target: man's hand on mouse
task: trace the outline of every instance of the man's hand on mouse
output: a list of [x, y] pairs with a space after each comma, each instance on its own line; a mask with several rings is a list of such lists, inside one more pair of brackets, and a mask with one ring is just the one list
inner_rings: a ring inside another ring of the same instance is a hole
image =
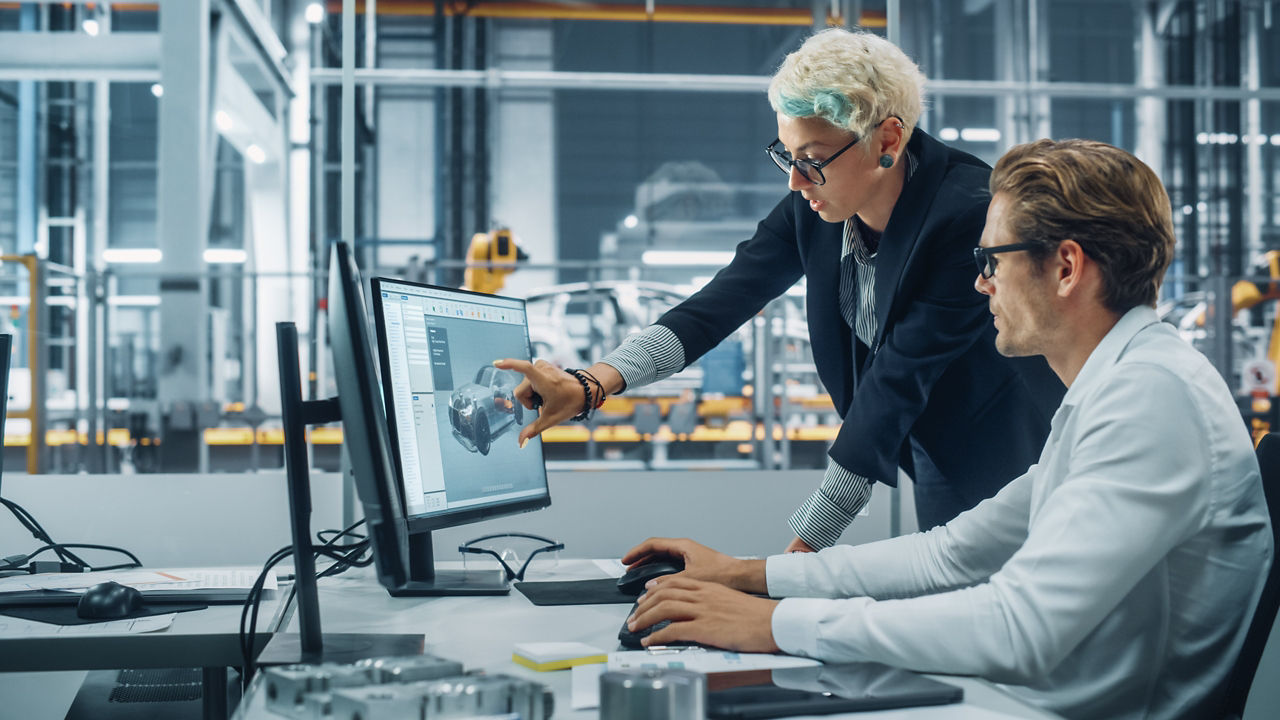
[[621, 559], [622, 563], [630, 567], [646, 562], [657, 557], [667, 556], [683, 559], [685, 571], [667, 577], [679, 577], [714, 582], [747, 592], [760, 593], [767, 592], [765, 577], [765, 561], [761, 559], [739, 559], [714, 550], [689, 539], [650, 538], [631, 549]]
[[635, 612], [628, 620], [628, 629], [636, 631], [665, 620], [671, 620], [670, 625], [654, 632], [641, 641], [644, 646], [664, 645], [682, 641], [708, 645], [741, 652], [779, 652], [772, 634], [770, 618], [779, 601], [749, 595], [715, 583], [696, 580], [678, 574], [656, 578], [647, 583], [645, 593], [639, 598]]

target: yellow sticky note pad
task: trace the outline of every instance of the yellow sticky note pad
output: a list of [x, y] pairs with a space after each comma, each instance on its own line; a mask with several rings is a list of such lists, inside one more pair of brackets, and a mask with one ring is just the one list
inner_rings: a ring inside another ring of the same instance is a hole
[[580, 665], [607, 662], [607, 652], [599, 648], [578, 642], [539, 642], [515, 644], [512, 658], [513, 662], [536, 671], [551, 671], [565, 669]]

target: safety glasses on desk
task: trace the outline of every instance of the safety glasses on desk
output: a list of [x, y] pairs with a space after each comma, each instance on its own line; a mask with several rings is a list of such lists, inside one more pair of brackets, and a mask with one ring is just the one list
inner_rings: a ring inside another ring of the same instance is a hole
[[[480, 537], [469, 541], [458, 547], [459, 553], [468, 554], [491, 555], [503, 566], [507, 580], [523, 581], [526, 570], [534, 558], [541, 553], [564, 550], [564, 544], [544, 537], [525, 533], [500, 533]], [[519, 555], [515, 549], [508, 547], [495, 548], [478, 546], [479, 544], [502, 539], [522, 539], [540, 542], [545, 544], [531, 551], [517, 571], [513, 570], [507, 559], [514, 564], [520, 563]]]

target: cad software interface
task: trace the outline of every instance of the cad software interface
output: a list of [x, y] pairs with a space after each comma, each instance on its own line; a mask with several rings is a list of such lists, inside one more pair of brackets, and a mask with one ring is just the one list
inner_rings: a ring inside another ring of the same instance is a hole
[[409, 516], [430, 515], [490, 504], [503, 504], [548, 493], [540, 438], [533, 438], [522, 451], [517, 444], [518, 431], [536, 417], [535, 411], [525, 409], [512, 395], [522, 376], [517, 372], [494, 368], [493, 361], [500, 358], [531, 359], [524, 301], [379, 280], [379, 298], [383, 318], [390, 391], [389, 420], [395, 427], [406, 506]]

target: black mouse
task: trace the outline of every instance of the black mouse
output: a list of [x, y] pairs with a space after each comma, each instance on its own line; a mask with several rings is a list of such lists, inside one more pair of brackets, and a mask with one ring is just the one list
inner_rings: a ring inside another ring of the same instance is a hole
[[108, 581], [89, 587], [82, 595], [77, 606], [77, 616], [86, 619], [117, 619], [126, 617], [141, 609], [144, 603], [142, 593], [135, 588], [112, 581]]
[[618, 580], [617, 585], [621, 592], [628, 595], [637, 596], [643, 592], [646, 584], [650, 579], [683, 571], [685, 562], [679, 558], [667, 558], [665, 559], [656, 559], [634, 567], [625, 572]]

